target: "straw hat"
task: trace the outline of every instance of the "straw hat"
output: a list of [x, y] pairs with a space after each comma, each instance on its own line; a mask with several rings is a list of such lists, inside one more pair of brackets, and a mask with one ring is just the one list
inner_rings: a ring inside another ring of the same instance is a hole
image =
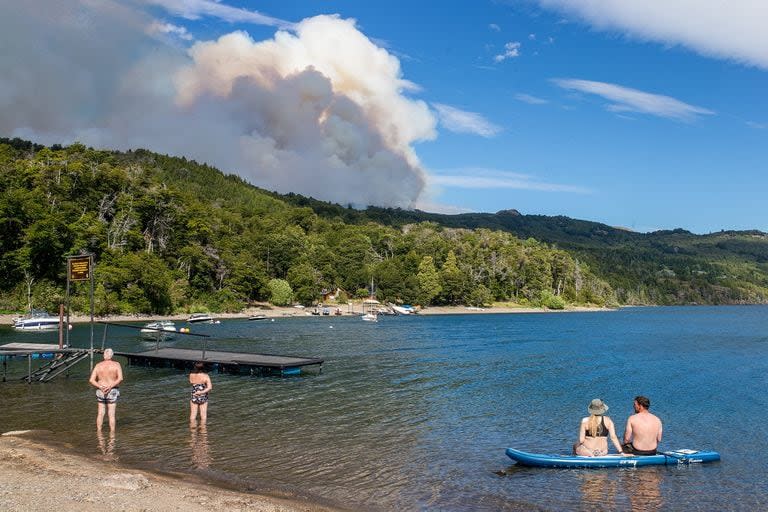
[[609, 409], [608, 405], [604, 403], [601, 399], [593, 399], [588, 407], [588, 413], [596, 415], [604, 415]]

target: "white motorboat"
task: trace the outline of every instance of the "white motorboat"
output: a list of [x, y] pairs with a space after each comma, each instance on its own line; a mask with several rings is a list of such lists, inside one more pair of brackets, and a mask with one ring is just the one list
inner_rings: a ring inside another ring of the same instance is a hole
[[415, 314], [416, 310], [413, 306], [407, 305], [399, 306], [392, 304], [390, 306], [393, 311], [398, 314], [403, 315]]
[[212, 324], [216, 322], [215, 318], [209, 313], [194, 313], [188, 318], [187, 323], [208, 323]]
[[13, 325], [14, 329], [22, 331], [56, 330], [59, 326], [59, 317], [52, 316], [45, 311], [37, 310], [33, 310], [26, 316], [13, 319]]
[[377, 313], [373, 312], [368, 312], [370, 313], [366, 313], [361, 317], [363, 321], [373, 322], [377, 322], [378, 320]]
[[140, 331], [144, 338], [153, 339], [159, 338], [165, 340], [175, 337], [177, 330], [174, 322], [165, 320], [167, 321], [159, 321], [147, 323]]

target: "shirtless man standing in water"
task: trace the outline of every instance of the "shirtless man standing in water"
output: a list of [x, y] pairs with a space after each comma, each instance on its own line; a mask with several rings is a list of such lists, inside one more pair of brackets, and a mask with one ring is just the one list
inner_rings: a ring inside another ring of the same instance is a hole
[[96, 422], [97, 430], [101, 432], [105, 411], [105, 409], [108, 413], [108, 419], [111, 433], [115, 431], [116, 421], [116, 403], [120, 394], [118, 387], [123, 380], [122, 368], [120, 364], [112, 359], [114, 353], [111, 348], [107, 348], [103, 354], [103, 361], [95, 365], [89, 380], [90, 384], [97, 388], [96, 393], [98, 408]]
[[624, 453], [638, 455], [655, 455], [658, 445], [662, 438], [662, 422], [658, 417], [649, 412], [650, 401], [647, 397], [641, 396], [637, 396], [634, 401], [634, 407], [635, 413], [628, 418], [626, 426], [623, 440], [625, 444], [622, 447]]

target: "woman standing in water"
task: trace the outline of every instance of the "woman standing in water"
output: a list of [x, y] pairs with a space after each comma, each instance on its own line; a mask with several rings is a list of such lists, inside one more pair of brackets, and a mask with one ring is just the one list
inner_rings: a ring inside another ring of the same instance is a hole
[[194, 365], [193, 369], [189, 376], [189, 381], [192, 386], [192, 391], [190, 403], [190, 425], [195, 426], [198, 414], [199, 411], [200, 421], [201, 425], [205, 425], [207, 420], [208, 395], [212, 388], [212, 383], [210, 377], [205, 371], [205, 367], [203, 362], [198, 361]]
[[619, 454], [622, 454], [622, 448], [617, 438], [613, 421], [605, 415], [609, 408], [601, 399], [593, 399], [587, 408], [590, 416], [582, 419], [579, 429], [579, 442], [573, 446], [574, 455], [585, 456], [603, 456], [608, 454], [608, 438], [609, 436]]

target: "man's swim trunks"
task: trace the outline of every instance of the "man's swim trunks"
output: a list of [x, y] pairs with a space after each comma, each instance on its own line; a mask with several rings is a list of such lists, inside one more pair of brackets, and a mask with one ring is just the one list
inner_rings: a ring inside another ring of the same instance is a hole
[[116, 403], [120, 395], [119, 389], [116, 387], [110, 390], [106, 396], [104, 394], [101, 389], [97, 389], [96, 392], [97, 402], [107, 404]]
[[632, 443], [627, 443], [622, 446], [622, 451], [627, 454], [632, 454], [640, 456], [656, 455], [657, 452], [656, 449], [652, 450], [640, 450], [635, 448]]
[[196, 395], [193, 393], [201, 391], [206, 388], [206, 384], [192, 384], [192, 391], [191, 402], [199, 405], [208, 402], [208, 393], [200, 395]]

